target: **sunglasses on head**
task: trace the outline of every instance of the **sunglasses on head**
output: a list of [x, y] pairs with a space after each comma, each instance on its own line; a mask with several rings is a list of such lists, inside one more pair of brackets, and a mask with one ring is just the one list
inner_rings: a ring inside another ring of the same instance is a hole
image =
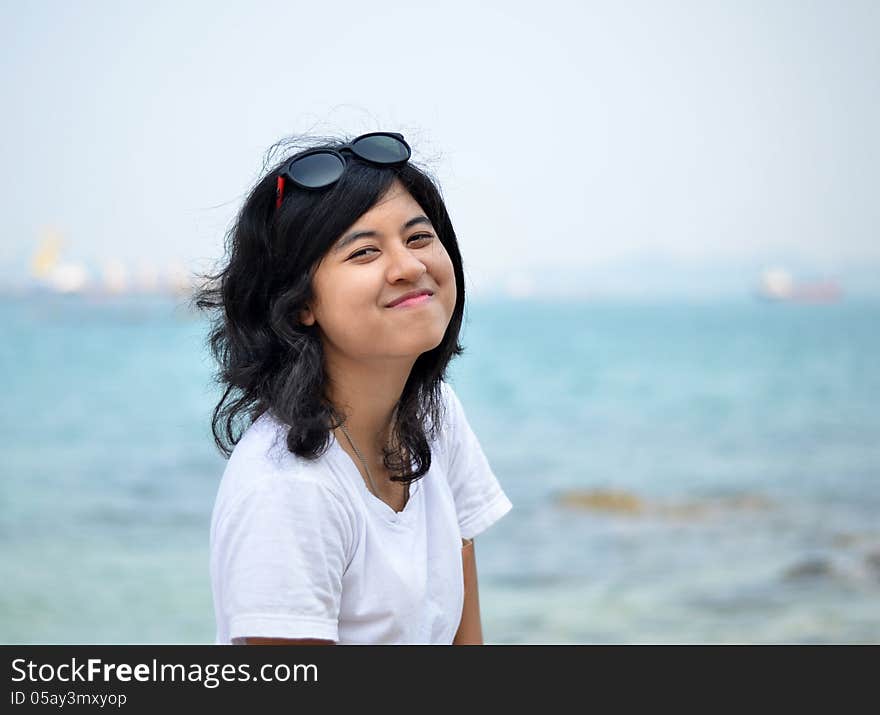
[[367, 162], [378, 165], [387, 166], [402, 165], [411, 158], [411, 150], [401, 134], [389, 132], [374, 132], [358, 136], [350, 142], [336, 149], [311, 149], [292, 159], [282, 167], [277, 178], [276, 199], [276, 209], [280, 207], [284, 193], [285, 181], [289, 181], [300, 188], [310, 190], [322, 189], [335, 183], [342, 175], [345, 169], [347, 160], [345, 154], [350, 153]]

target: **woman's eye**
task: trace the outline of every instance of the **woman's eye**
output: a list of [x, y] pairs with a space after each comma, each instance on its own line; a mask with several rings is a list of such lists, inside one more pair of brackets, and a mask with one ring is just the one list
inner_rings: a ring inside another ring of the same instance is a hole
[[[407, 243], [421, 239], [425, 239], [429, 240], [433, 239], [433, 234], [422, 233], [424, 234], [418, 234], [413, 236], [408, 239]], [[364, 248], [352, 254], [348, 259], [353, 259], [365, 255], [369, 251], [374, 251], [377, 249], [369, 248]]]

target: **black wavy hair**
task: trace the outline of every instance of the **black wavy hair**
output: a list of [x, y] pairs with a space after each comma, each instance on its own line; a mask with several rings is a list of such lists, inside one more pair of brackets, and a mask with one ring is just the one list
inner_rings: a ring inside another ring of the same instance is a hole
[[[410, 482], [422, 477], [432, 465], [428, 439], [435, 437], [443, 418], [442, 384], [449, 361], [465, 351], [459, 341], [465, 302], [464, 272], [456, 235], [436, 180], [412, 160], [399, 167], [383, 167], [367, 163], [348, 153], [346, 170], [334, 185], [319, 191], [301, 190], [287, 181], [282, 206], [276, 211], [276, 179], [281, 166], [302, 151], [316, 147], [338, 148], [349, 140], [323, 137], [295, 137], [282, 140], [269, 149], [264, 162], [264, 174], [251, 189], [226, 236], [226, 252], [217, 272], [205, 276], [191, 299], [197, 310], [209, 312], [211, 323], [207, 344], [218, 365], [215, 379], [225, 391], [213, 411], [212, 430], [217, 447], [228, 458], [246, 428], [267, 410], [288, 428], [286, 443], [290, 452], [312, 461], [329, 448], [331, 431], [344, 422], [346, 417], [327, 398], [322, 344], [317, 323], [307, 327], [299, 321], [300, 312], [312, 298], [312, 277], [321, 259], [341, 235], [382, 198], [396, 178], [403, 184], [431, 221], [453, 264], [457, 290], [455, 308], [441, 344], [417, 357], [401, 394], [390, 436], [395, 448], [383, 448], [385, 465], [393, 480]], [[279, 149], [287, 155], [265, 171]], [[298, 143], [301, 151], [291, 154], [288, 148]]]

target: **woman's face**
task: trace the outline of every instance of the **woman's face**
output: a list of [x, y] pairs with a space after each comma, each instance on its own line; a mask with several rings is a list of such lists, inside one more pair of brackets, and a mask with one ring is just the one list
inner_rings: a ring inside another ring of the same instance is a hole
[[[397, 179], [387, 193], [343, 234], [322, 258], [313, 278], [314, 300], [300, 316], [305, 325], [319, 324], [327, 356], [336, 353], [355, 359], [415, 358], [440, 344], [453, 314], [456, 300], [456, 283], [451, 259], [422, 208]], [[433, 294], [414, 303], [392, 307], [388, 305], [408, 292], [423, 289]]]

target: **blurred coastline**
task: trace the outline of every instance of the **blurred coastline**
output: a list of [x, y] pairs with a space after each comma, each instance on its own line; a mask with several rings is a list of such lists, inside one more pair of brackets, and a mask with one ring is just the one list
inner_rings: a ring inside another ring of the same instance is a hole
[[[494, 272], [468, 266], [468, 293], [484, 300], [540, 300], [575, 301], [635, 300], [648, 302], [671, 299], [701, 302], [750, 298], [774, 302], [831, 303], [847, 300], [880, 300], [880, 264], [875, 260], [807, 260], [795, 251], [736, 258], [726, 257], [687, 258], [659, 250], [643, 250], [591, 263], [564, 263], [551, 256], [539, 258], [530, 267]], [[78, 296], [97, 301], [128, 297], [187, 299], [216, 268], [207, 261], [179, 257], [162, 260], [146, 248], [138, 259], [126, 261], [115, 255], [84, 254], [56, 228], [46, 228], [35, 238], [28, 256], [24, 252], [0, 271], [0, 296], [25, 299], [29, 296], [61, 295]]]

